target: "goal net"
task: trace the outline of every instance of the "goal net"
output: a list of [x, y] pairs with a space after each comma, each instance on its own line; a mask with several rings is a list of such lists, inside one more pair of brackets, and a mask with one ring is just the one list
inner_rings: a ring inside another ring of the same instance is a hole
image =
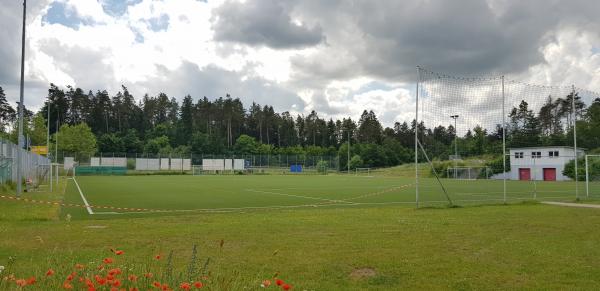
[[452, 179], [467, 180], [486, 179], [490, 179], [490, 172], [491, 172], [489, 167], [448, 167], [446, 171], [446, 177]]
[[371, 172], [371, 168], [356, 168], [355, 171], [355, 175], [358, 176], [370, 176]]
[[[574, 180], [579, 172], [572, 171], [574, 177], [563, 177], [562, 173], [567, 163], [576, 157], [575, 122], [584, 120], [586, 111], [598, 94], [571, 86], [554, 86], [534, 85], [512, 80], [503, 76], [493, 77], [459, 77], [434, 72], [419, 68], [416, 109], [417, 119], [412, 124], [413, 135], [416, 128], [415, 152], [419, 168], [428, 167], [428, 174], [422, 174], [417, 181], [417, 201], [423, 202], [456, 204], [489, 202], [493, 203], [563, 196], [572, 198], [584, 196], [583, 184], [565, 183], [553, 187], [545, 181]], [[453, 180], [478, 179], [477, 183], [469, 186]], [[462, 166], [472, 164], [481, 164], [481, 168]], [[558, 157], [549, 153], [560, 152]]]
[[590, 198], [600, 198], [600, 155], [586, 155], [585, 160], [585, 170], [586, 192], [586, 196]]

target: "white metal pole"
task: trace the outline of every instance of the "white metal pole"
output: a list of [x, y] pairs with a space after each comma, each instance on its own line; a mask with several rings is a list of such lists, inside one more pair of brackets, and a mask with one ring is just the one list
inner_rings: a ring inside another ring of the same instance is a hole
[[576, 106], [575, 99], [575, 87], [573, 84], [572, 89], [572, 104], [573, 126], [573, 136], [574, 144], [575, 166], [575, 192], [577, 201], [579, 199], [578, 190], [578, 161], [577, 140], [577, 135], [576, 126], [577, 118], [575, 104]]
[[506, 119], [505, 108], [505, 87], [504, 76], [501, 77], [502, 89], [502, 117], [503, 121], [502, 125], [503, 133], [502, 131], [503, 149], [503, 157], [502, 155], [503, 163], [503, 198], [505, 204], [507, 202], [506, 179], [507, 181], [506, 174], [507, 176], [506, 169], [506, 124], [505, 117]]
[[454, 126], [455, 132], [455, 147], [454, 166], [454, 179], [457, 179], [457, 156], [458, 158], [457, 141], [458, 134], [457, 129], [457, 121], [458, 115], [454, 115], [452, 118], [454, 119], [455, 127]]
[[56, 146], [55, 147], [55, 158], [54, 156], [56, 167], [56, 185], [58, 186], [59, 182], [59, 178], [58, 155], [58, 141], [59, 123], [59, 115], [57, 115], [56, 128], [57, 129], [55, 137]]
[[347, 164], [348, 174], [350, 174], [350, 129], [348, 132], [348, 143]]
[[[419, 186], [418, 163], [418, 113], [419, 91], [419, 84], [420, 80], [417, 80], [416, 87], [416, 92], [415, 97], [416, 95], [415, 104], [416, 104], [415, 109], [416, 107], [415, 114], [415, 141], [414, 139], [415, 146], [414, 144], [415, 150], [415, 187], [416, 193], [415, 191], [416, 206], [418, 209], [419, 205]], [[421, 68], [417, 67], [418, 73], [419, 79], [420, 77], [420, 69]]]
[[49, 182], [50, 186], [50, 192], [54, 191], [53, 190], [53, 179], [52, 174], [53, 176], [52, 165], [51, 154], [49, 146], [50, 146], [50, 128], [49, 130], [50, 124], [50, 96], [48, 96], [47, 113], [47, 152], [46, 156], [50, 165], [50, 170], [49, 174], [50, 178]]
[[20, 92], [20, 100], [18, 110], [18, 139], [17, 162], [17, 182], [16, 180], [17, 187], [16, 196], [19, 197], [22, 192], [22, 153], [24, 144], [23, 137], [23, 120], [24, 116], [23, 112], [24, 100], [24, 70], [25, 48], [26, 19], [26, 0], [23, 0], [23, 21], [22, 34], [21, 67]]
[[585, 155], [585, 161], [586, 179], [586, 197], [589, 198], [589, 172], [588, 159], [588, 155]]

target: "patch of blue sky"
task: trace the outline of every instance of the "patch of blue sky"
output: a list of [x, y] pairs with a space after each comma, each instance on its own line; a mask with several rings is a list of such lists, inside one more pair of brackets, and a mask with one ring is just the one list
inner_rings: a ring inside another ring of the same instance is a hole
[[139, 3], [143, 1], [141, 0], [101, 0], [101, 3], [103, 8], [106, 13], [112, 16], [120, 16], [126, 13], [129, 6], [131, 6]]
[[89, 19], [81, 18], [74, 12], [66, 7], [65, 3], [57, 2], [52, 2], [45, 16], [43, 16], [42, 21], [46, 23], [53, 24], [58, 24], [75, 29], [78, 29], [80, 25], [91, 25], [95, 22]]
[[169, 24], [169, 16], [165, 14], [163, 14], [159, 17], [152, 18], [147, 21], [148, 24], [150, 29], [154, 31], [166, 30], [168, 28]]

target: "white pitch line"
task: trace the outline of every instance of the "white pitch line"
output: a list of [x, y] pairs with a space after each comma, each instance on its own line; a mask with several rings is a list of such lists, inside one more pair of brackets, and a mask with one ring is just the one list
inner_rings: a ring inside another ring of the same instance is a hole
[[267, 191], [263, 191], [251, 189], [245, 189], [245, 191], [256, 193], [269, 194], [274, 195], [278, 195], [292, 197], [300, 198], [317, 200], [330, 202], [335, 203], [341, 203], [339, 202], [353, 204], [353, 202], [350, 202], [342, 200], [335, 200], [322, 198], [306, 196], [290, 194], [274, 192]]
[[74, 176], [73, 178], [72, 178], [75, 183], [78, 190], [83, 201], [85, 206], [86, 206], [87, 212], [91, 215], [95, 214], [94, 213], [88, 202], [85, 197], [78, 183], [75, 178]]

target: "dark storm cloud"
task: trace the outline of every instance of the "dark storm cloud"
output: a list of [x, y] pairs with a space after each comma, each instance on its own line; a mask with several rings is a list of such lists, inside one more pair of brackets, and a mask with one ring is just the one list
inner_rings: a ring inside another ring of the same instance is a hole
[[269, 47], [286, 49], [307, 47], [316, 45], [322, 42], [324, 38], [321, 27], [318, 24], [311, 27], [304, 25], [300, 26], [292, 22], [290, 7], [286, 6], [286, 3], [278, 0], [262, 0], [260, 1], [248, 1], [244, 3], [229, 1], [224, 4], [213, 12], [213, 28], [215, 32], [214, 36], [217, 41], [237, 42], [247, 44], [253, 46], [259, 46], [263, 45]]
[[[0, 47], [0, 85], [5, 90], [8, 100], [15, 102], [19, 96], [21, 48], [22, 16], [23, 10], [22, 1], [3, 1], [0, 7]], [[25, 101], [25, 106], [38, 105], [27, 97], [31, 96], [37, 96], [44, 93], [43, 84], [40, 80], [32, 79], [26, 75], [25, 84]], [[48, 0], [31, 0], [27, 2], [27, 23], [30, 24], [33, 20], [47, 4]], [[31, 50], [26, 45], [26, 56], [31, 55]]]
[[600, 8], [600, 1], [497, 1], [465, 0], [451, 1], [439, 0], [417, 1], [358, 1], [304, 1], [296, 5], [295, 11], [305, 17], [321, 23], [330, 47], [309, 58], [298, 58], [292, 61], [299, 77], [309, 76], [313, 78], [342, 79], [348, 78], [348, 74], [364, 74], [390, 81], [414, 81], [416, 74], [415, 66], [419, 65], [439, 71], [468, 75], [487, 73], [517, 73], [544, 61], [540, 48], [552, 40], [549, 36], [559, 28], [573, 26], [590, 31], [598, 30], [600, 19], [595, 14]]
[[188, 94], [196, 100], [205, 96], [209, 98], [225, 97], [226, 93], [235, 98], [239, 97], [245, 106], [249, 106], [253, 101], [262, 105], [271, 105], [278, 111], [303, 111], [305, 106], [304, 101], [296, 94], [274, 83], [258, 77], [243, 78], [243, 73], [229, 71], [213, 66], [209, 66], [201, 69], [193, 63], [185, 62], [176, 70], [170, 70], [162, 66], [158, 66], [158, 77], [152, 78], [144, 82], [132, 84], [129, 88], [138, 91], [136, 94], [156, 94], [163, 92], [179, 99]]

